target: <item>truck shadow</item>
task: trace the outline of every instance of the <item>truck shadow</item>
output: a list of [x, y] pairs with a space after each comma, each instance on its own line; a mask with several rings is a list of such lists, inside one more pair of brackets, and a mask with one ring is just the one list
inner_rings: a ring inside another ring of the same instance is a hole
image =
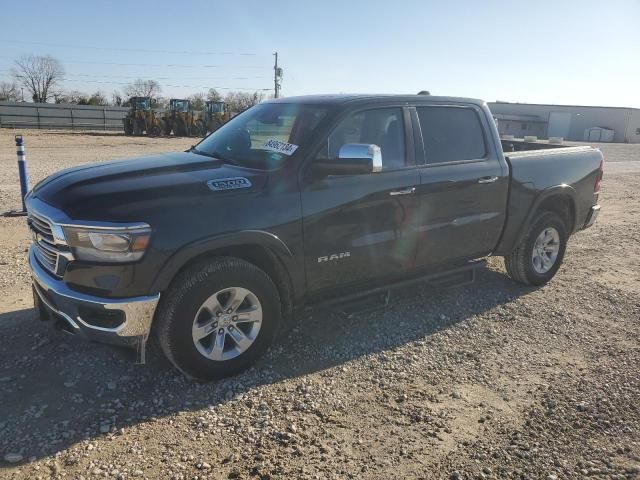
[[418, 285], [394, 293], [388, 306], [347, 316], [317, 309], [306, 317], [255, 366], [241, 375], [209, 384], [200, 384], [188, 380], [170, 366], [155, 345], [150, 345], [147, 365], [136, 365], [131, 360], [133, 354], [102, 345], [88, 343], [79, 338], [52, 331], [48, 324], [39, 323], [31, 309], [0, 314], [0, 333], [4, 339], [0, 351], [0, 450], [3, 455], [10, 452], [22, 455], [24, 463], [64, 450], [79, 442], [118, 432], [122, 428], [176, 415], [180, 412], [211, 408], [237, 399], [254, 388], [303, 377], [374, 354], [394, 349], [411, 342], [427, 341], [430, 336], [514, 300], [533, 290], [515, 284], [501, 273], [486, 269], [480, 269], [476, 283], [466, 287], [450, 289], [436, 289]]

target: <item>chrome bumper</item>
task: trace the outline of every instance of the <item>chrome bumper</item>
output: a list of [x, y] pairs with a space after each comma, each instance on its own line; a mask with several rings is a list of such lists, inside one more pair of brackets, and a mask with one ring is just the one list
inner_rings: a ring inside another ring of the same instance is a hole
[[[33, 246], [29, 252], [29, 262], [33, 280], [33, 289], [45, 311], [65, 321], [68, 325], [71, 332], [79, 334], [93, 340], [117, 345], [140, 346], [148, 336], [155, 311], [160, 295], [117, 299], [96, 297], [71, 290], [64, 282], [51, 276], [37, 261]], [[103, 311], [117, 312], [122, 322], [113, 328], [93, 324], [90, 313], [85, 312], [99, 312]]]
[[584, 229], [591, 227], [595, 222], [600, 212], [601, 207], [599, 204], [591, 207], [583, 228]]

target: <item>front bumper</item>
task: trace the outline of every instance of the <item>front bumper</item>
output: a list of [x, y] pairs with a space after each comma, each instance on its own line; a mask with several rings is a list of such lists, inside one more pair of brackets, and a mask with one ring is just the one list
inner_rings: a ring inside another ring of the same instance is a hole
[[97, 297], [72, 290], [62, 281], [51, 276], [37, 261], [33, 246], [29, 252], [29, 263], [32, 275], [35, 299], [44, 317], [53, 317], [66, 322], [67, 330], [81, 335], [89, 339], [111, 344], [127, 346], [139, 346], [145, 342], [148, 335], [160, 295], [117, 299]]
[[594, 224], [600, 212], [601, 206], [598, 204], [592, 206], [587, 216], [587, 218], [583, 227], [583, 229], [589, 228], [590, 227]]

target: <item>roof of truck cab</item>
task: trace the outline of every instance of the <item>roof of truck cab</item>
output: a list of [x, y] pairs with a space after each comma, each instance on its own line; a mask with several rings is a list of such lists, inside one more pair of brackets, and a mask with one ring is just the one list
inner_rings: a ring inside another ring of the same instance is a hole
[[479, 99], [456, 97], [425, 95], [408, 95], [386, 94], [327, 94], [325, 95], [312, 95], [294, 96], [267, 100], [268, 103], [293, 103], [316, 104], [339, 105], [356, 102], [361, 103], [381, 101], [420, 102], [465, 103], [479, 105], [483, 105], [485, 102]]

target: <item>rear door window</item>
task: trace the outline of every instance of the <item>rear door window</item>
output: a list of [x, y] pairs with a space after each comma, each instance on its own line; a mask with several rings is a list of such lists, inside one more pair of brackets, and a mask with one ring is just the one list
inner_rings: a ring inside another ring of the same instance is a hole
[[463, 107], [452, 107], [428, 106], [426, 107], [417, 107], [417, 112], [421, 127], [427, 163], [436, 163], [479, 159], [486, 157], [486, 148], [483, 129], [478, 115], [474, 109]]

